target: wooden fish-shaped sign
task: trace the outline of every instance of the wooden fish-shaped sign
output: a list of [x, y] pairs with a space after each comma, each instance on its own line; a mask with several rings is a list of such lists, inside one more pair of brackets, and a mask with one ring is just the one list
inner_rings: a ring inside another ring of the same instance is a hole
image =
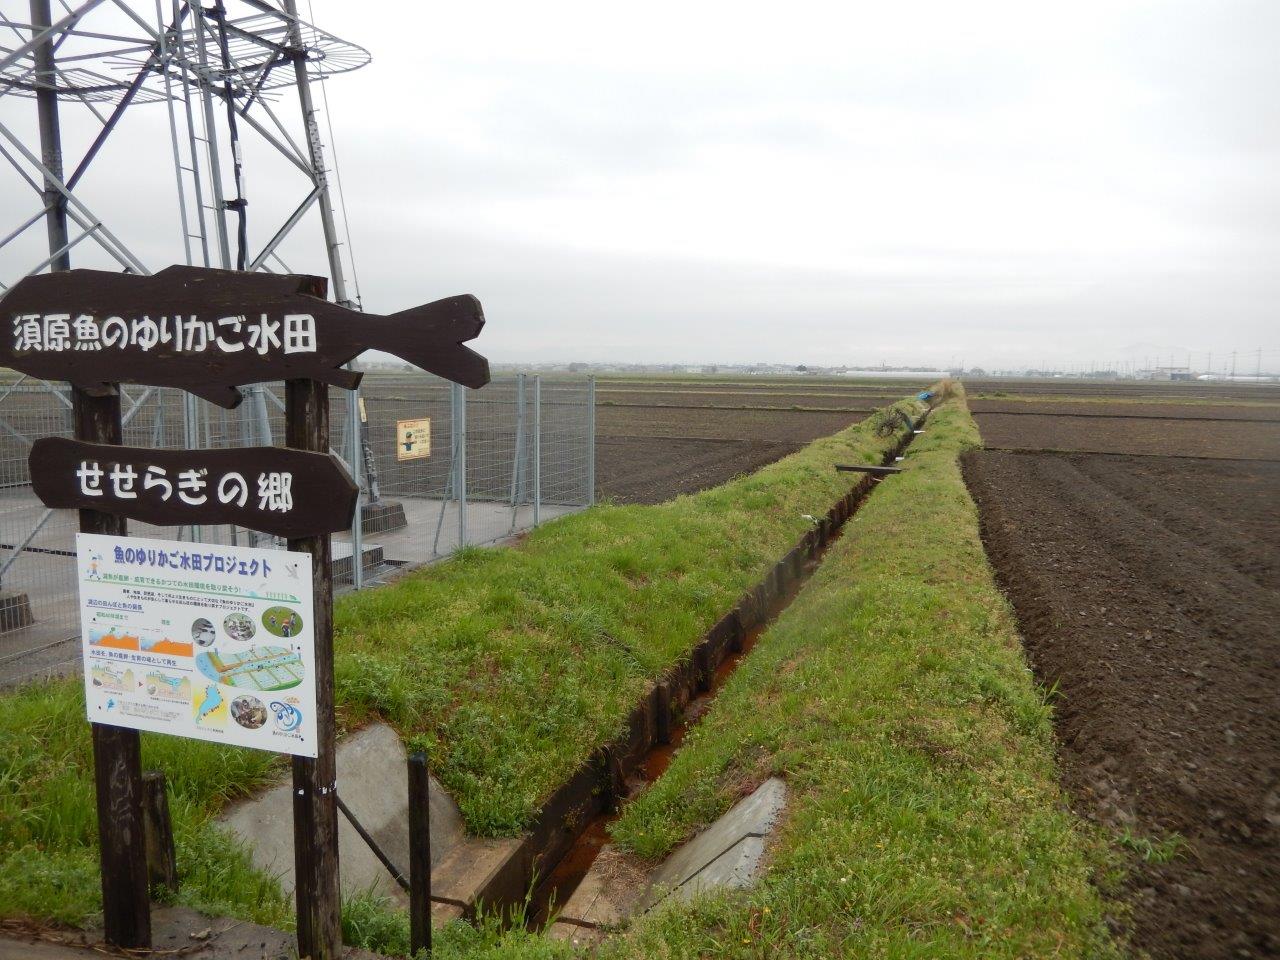
[[150, 277], [84, 269], [22, 278], [0, 300], [0, 364], [33, 376], [68, 381], [90, 392], [101, 392], [110, 381], [182, 388], [229, 409], [241, 402], [240, 385], [296, 378], [311, 378], [352, 390], [359, 384], [362, 374], [342, 367], [367, 349], [382, 350], [441, 377], [474, 388], [489, 382], [488, 360], [462, 344], [479, 335], [485, 319], [477, 298], [464, 294], [384, 316], [361, 313], [325, 300], [326, 280], [312, 276], [250, 273], [173, 265]]

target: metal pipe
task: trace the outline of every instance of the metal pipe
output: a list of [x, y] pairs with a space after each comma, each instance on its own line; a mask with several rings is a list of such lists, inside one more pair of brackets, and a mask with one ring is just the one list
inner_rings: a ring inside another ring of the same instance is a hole
[[320, 187], [315, 187], [295, 210], [259, 254], [245, 269], [250, 272], [256, 272], [266, 260], [275, 250], [316, 201], [320, 193]]
[[4, 578], [12, 564], [19, 558], [46, 523], [53, 516], [54, 510], [46, 509], [38, 521], [21, 542], [15, 545], [12, 552], [0, 566], [0, 582]]
[[2, 248], [24, 232], [37, 221], [46, 215], [47, 209], [42, 209], [31, 216], [18, 227], [12, 231], [2, 239], [0, 239], [0, 248]]
[[[201, 448], [201, 441], [199, 425], [199, 398], [188, 392], [181, 393], [183, 404], [183, 428], [185, 449], [194, 450]], [[202, 537], [202, 527], [198, 525], [192, 525], [191, 532], [192, 541], [200, 541]]]
[[235, 211], [237, 218], [236, 270], [246, 270], [247, 254], [247, 202], [243, 190], [243, 158], [239, 136], [231, 75], [231, 60], [226, 33], [226, 12], [223, 0], [215, 0], [210, 10], [218, 26], [217, 41], [222, 64], [223, 78], [223, 92], [231, 153], [233, 181], [236, 193], [235, 200], [224, 203], [224, 207]]
[[[122, 244], [62, 182], [60, 175], [56, 174], [23, 144], [22, 140], [5, 125], [0, 122], [0, 135], [31, 165], [43, 174], [46, 184], [52, 184], [66, 204], [65, 213], [83, 229], [88, 230], [92, 225], [97, 227], [92, 237], [105, 251], [119, 261], [126, 269], [142, 275], [147, 275], [151, 272]], [[4, 146], [0, 146], [0, 153], [38, 194], [44, 196], [45, 190], [20, 166]]]
[[[69, 251], [85, 239], [91, 236], [102, 225], [96, 222], [94, 225], [63, 245], [35, 266], [26, 271], [25, 276], [34, 275], [45, 268], [59, 262], [69, 263]], [[65, 230], [65, 212], [64, 210], [63, 226]], [[61, 269], [70, 269], [68, 266]]]
[[102, 0], [88, 0], [76, 10], [71, 12], [55, 24], [48, 24], [48, 13], [50, 6], [47, 2], [42, 5], [47, 15], [43, 28], [35, 23], [36, 19], [33, 12], [33, 24], [40, 32], [27, 41], [11, 51], [7, 51], [0, 60], [0, 72], [4, 71], [35, 49], [47, 45], [50, 35], [63, 32], [70, 28], [90, 11], [104, 1]]
[[533, 468], [534, 496], [534, 510], [533, 523], [535, 527], [540, 523], [541, 499], [541, 381], [540, 374], [534, 376], [534, 429], [534, 464]]
[[459, 508], [458, 533], [458, 549], [467, 545], [466, 511], [467, 507], [467, 468], [466, 447], [467, 437], [466, 414], [466, 389], [459, 384], [452, 384], [454, 400], [456, 427], [456, 444], [458, 452], [456, 460], [457, 475], [455, 486]]
[[338, 808], [381, 863], [388, 871], [400, 887], [407, 892], [411, 889], [409, 882], [401, 871], [359, 821], [335, 791], [335, 798]]
[[588, 378], [587, 415], [587, 460], [586, 464], [587, 482], [587, 506], [594, 505], [595, 501], [596, 480], [595, 473], [595, 438], [596, 426], [595, 422], [596, 388], [596, 378], [593, 376]]
[[519, 506], [522, 498], [522, 483], [525, 465], [525, 374], [519, 373], [516, 378], [516, 425], [510, 496], [510, 500], [512, 511], [510, 532], [514, 532], [517, 522]]
[[197, 78], [203, 113], [205, 141], [213, 203], [214, 219], [220, 257], [220, 266], [224, 269], [231, 269], [232, 263], [225, 219], [225, 204], [222, 190], [221, 169], [212, 91], [207, 81], [209, 69], [205, 39], [206, 26], [204, 12], [199, 2], [191, 5], [194, 47], [196, 51], [198, 71]]
[[357, 487], [357, 499], [351, 531], [352, 563], [352, 586], [356, 591], [363, 587], [363, 522], [364, 492], [361, 476], [360, 423], [358, 392], [353, 390], [348, 392], [347, 430], [350, 454], [349, 466], [352, 479]]
[[29, 0], [33, 31], [39, 31], [42, 41], [35, 46], [33, 54], [36, 71], [35, 83], [41, 156], [46, 172], [43, 191], [51, 271], [58, 272], [70, 270], [69, 243], [65, 195], [54, 184], [63, 179], [62, 153], [54, 55], [49, 29], [52, 25], [50, 0]]
[[342, 267], [335, 219], [323, 157], [323, 150], [307, 73], [306, 56], [300, 29], [296, 0], [283, 0], [284, 11], [290, 19], [288, 34], [295, 73], [297, 88], [305, 126], [314, 182], [321, 191], [319, 201], [322, 225], [330, 269], [334, 298], [342, 306], [352, 306], [347, 294]]

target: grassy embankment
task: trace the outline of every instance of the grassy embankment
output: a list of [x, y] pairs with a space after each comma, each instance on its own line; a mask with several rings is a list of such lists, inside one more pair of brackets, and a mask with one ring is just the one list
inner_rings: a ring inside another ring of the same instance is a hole
[[[808, 529], [803, 514], [821, 514], [855, 481], [830, 469], [833, 461], [876, 461], [897, 438], [877, 439], [868, 426], [856, 425], [750, 475], [709, 491], [656, 506], [604, 506], [546, 525], [513, 549], [463, 551], [451, 561], [409, 575], [391, 586], [343, 597], [336, 609], [337, 697], [340, 724], [349, 729], [379, 715], [432, 757], [433, 769], [458, 800], [471, 831], [488, 835], [515, 834], [535, 815], [543, 799], [623, 724], [624, 717], [653, 678], [679, 658]], [[24, 915], [81, 924], [100, 908], [90, 742], [78, 679], [34, 685], [0, 697], [0, 916]], [[253, 870], [243, 850], [210, 822], [222, 805], [284, 771], [272, 754], [144, 733], [144, 765], [167, 773], [182, 883], [179, 902], [212, 911], [288, 926], [292, 914], [275, 881]]]
[[663, 778], [624, 811], [614, 838], [639, 854], [657, 859], [724, 810], [748, 787], [770, 774], [785, 775], [793, 795], [771, 867], [759, 887], [745, 895], [709, 897], [691, 906], [672, 905], [638, 921], [603, 951], [606, 957], [1067, 957], [1111, 955], [1101, 900], [1089, 879], [1104, 865], [1105, 847], [1069, 814], [1055, 781], [1050, 713], [1024, 661], [1011, 610], [995, 585], [979, 539], [976, 513], [956, 465], [959, 451], [980, 441], [962, 400], [938, 409], [908, 455], [905, 472], [882, 482], [793, 604], [767, 632], [727, 685]]
[[[625, 809], [613, 838], [632, 852], [657, 861], [768, 775], [784, 775], [792, 792], [788, 812], [766, 876], [755, 890], [667, 906], [637, 920], [599, 949], [600, 960], [651, 958], [898, 957], [1116, 957], [1120, 952], [1106, 931], [1101, 898], [1090, 880], [1110, 865], [1104, 841], [1071, 815], [1055, 782], [1050, 711], [1025, 665], [1011, 611], [996, 587], [979, 539], [976, 513], [957, 468], [958, 453], [979, 441], [962, 400], [941, 406], [907, 455], [907, 472], [885, 480], [827, 555], [821, 568], [732, 676], [663, 777]], [[477, 930], [453, 925], [437, 938], [436, 960], [568, 958], [569, 946], [490, 923]], [[408, 949], [405, 918], [370, 910], [358, 928], [361, 939], [393, 952]]]

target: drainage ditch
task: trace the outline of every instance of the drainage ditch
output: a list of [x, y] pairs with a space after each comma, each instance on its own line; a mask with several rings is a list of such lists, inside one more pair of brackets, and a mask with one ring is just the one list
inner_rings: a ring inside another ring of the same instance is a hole
[[[850, 489], [736, 606], [710, 629], [688, 658], [669, 669], [629, 715], [626, 732], [602, 748], [552, 795], [532, 827], [511, 854], [493, 868], [467, 898], [469, 915], [482, 903], [487, 909], [514, 910], [525, 905], [532, 886], [532, 899], [524, 913], [531, 925], [544, 926], [550, 904], [565, 905], [608, 841], [608, 828], [625, 800], [663, 774], [689, 730], [704, 715], [720, 689], [762, 633], [793, 600], [848, 521], [880, 480], [868, 474]], [[927, 412], [881, 460], [886, 467], [904, 452], [927, 416]]]

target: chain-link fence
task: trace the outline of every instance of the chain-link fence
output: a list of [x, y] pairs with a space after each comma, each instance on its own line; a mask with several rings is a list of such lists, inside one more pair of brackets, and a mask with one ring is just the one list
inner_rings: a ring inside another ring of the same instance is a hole
[[[394, 572], [444, 557], [460, 547], [497, 542], [560, 515], [583, 508], [594, 501], [594, 381], [515, 374], [497, 376], [482, 390], [470, 391], [431, 375], [416, 374], [368, 374], [358, 396], [335, 388], [330, 395], [332, 449], [362, 486], [360, 523], [333, 538], [334, 579], [337, 589], [358, 589], [378, 584]], [[26, 461], [32, 442], [43, 436], [72, 436], [70, 388], [24, 378], [0, 387], [0, 686], [79, 667], [79, 620], [74, 558], [78, 519], [75, 511], [45, 509], [32, 492]], [[125, 387], [122, 398], [125, 445], [155, 448], [231, 448], [284, 443], [283, 384], [245, 387], [245, 401], [235, 410], [224, 410], [176, 389]], [[283, 549], [280, 539], [227, 525], [165, 528], [130, 522], [131, 535]]]

